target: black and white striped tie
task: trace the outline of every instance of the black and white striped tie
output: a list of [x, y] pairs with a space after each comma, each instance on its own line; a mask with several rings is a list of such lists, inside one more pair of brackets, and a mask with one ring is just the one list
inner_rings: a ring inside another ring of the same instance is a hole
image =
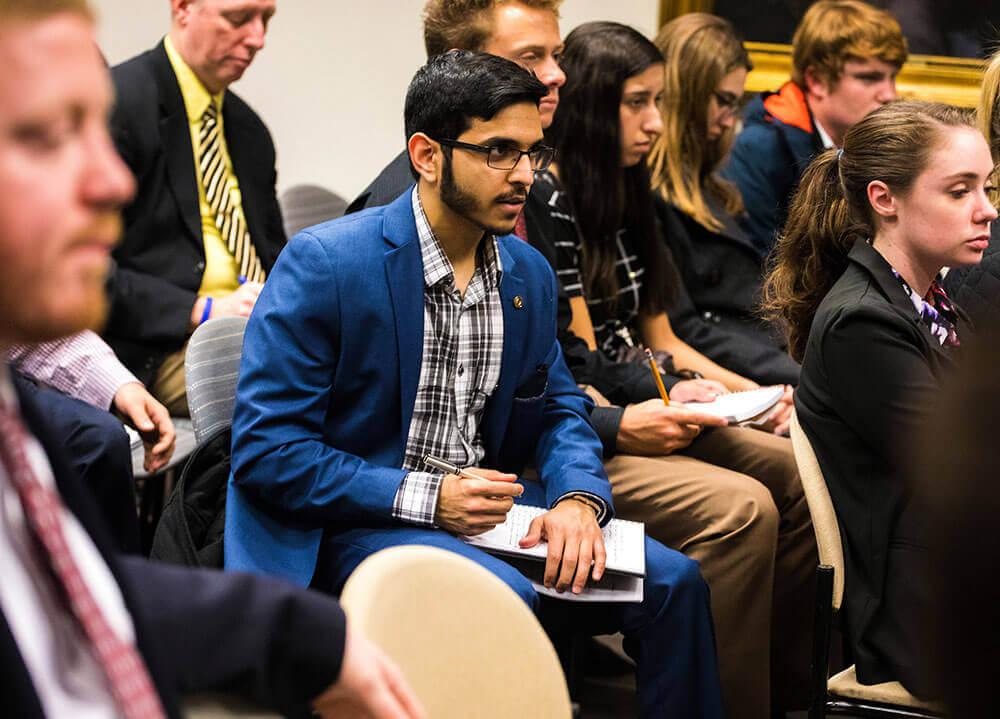
[[202, 116], [199, 137], [199, 169], [207, 201], [214, 214], [221, 237], [235, 260], [241, 276], [255, 282], [265, 282], [265, 273], [252, 243], [241, 206], [232, 198], [236, 187], [230, 178], [222, 153], [217, 109], [214, 102], [210, 102]]

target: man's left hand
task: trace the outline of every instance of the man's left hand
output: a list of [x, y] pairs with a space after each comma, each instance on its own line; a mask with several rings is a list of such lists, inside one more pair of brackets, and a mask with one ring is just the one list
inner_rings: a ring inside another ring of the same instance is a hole
[[589, 574], [596, 581], [600, 579], [605, 569], [606, 555], [602, 532], [592, 508], [583, 502], [570, 498], [560, 502], [557, 506], [532, 521], [526, 534], [518, 544], [523, 548], [530, 548], [543, 539], [549, 543], [543, 582], [544, 586], [562, 592], [571, 587], [574, 594], [582, 592]]
[[113, 397], [112, 406], [114, 413], [124, 422], [136, 429], [142, 438], [145, 452], [144, 467], [147, 472], [154, 472], [166, 465], [173, 454], [176, 436], [174, 426], [170, 418], [168, 410], [151, 395], [141, 383], [130, 382], [121, 386]]

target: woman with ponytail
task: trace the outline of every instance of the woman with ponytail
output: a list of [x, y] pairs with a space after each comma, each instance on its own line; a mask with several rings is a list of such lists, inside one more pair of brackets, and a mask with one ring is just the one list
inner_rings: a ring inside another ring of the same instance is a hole
[[988, 146], [967, 111], [940, 104], [910, 101], [889, 104], [872, 112], [847, 133], [841, 150], [830, 150], [817, 157], [806, 171], [796, 194], [765, 285], [765, 310], [785, 324], [790, 352], [803, 363], [795, 403], [798, 418], [815, 451], [835, 505], [845, 545], [846, 579], [843, 610], [859, 681], [868, 684], [896, 680], [918, 696], [931, 693], [916, 668], [920, 652], [913, 629], [928, 598], [928, 588], [914, 579], [928, 554], [906, 479], [910, 443], [928, 421], [943, 376], [951, 370], [965, 331], [964, 314], [949, 301], [938, 281], [940, 269], [978, 263], [989, 241], [990, 222], [998, 216], [989, 199], [993, 166]]

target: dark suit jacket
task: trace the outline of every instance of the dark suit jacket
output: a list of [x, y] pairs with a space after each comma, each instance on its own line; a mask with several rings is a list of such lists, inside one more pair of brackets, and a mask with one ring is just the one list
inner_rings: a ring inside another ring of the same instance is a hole
[[710, 203], [713, 214], [724, 223], [720, 231], [711, 231], [654, 192], [657, 215], [680, 278], [677, 297], [669, 311], [670, 322], [680, 338], [723, 367], [763, 384], [798, 384], [799, 366], [788, 354], [778, 331], [755, 314], [762, 286], [763, 261], [734, 217]]
[[[394, 497], [407, 472], [401, 469], [419, 381], [424, 345], [423, 261], [409, 192], [390, 204], [310, 228], [296, 235], [280, 258], [247, 323], [233, 422], [232, 476], [227, 497], [224, 550], [226, 567], [282, 576], [305, 586], [312, 578], [323, 529], [335, 531], [391, 525]], [[601, 446], [587, 418], [591, 402], [577, 387], [564, 362], [556, 336], [556, 280], [544, 257], [520, 239], [509, 236], [497, 239], [502, 271], [499, 291], [503, 312], [503, 353], [498, 383], [484, 407], [480, 428], [485, 451], [484, 466], [518, 474], [528, 462], [537, 467], [547, 507], [571, 490], [593, 493], [612, 507], [610, 486], [600, 460]]]
[[915, 566], [927, 557], [906, 472], [912, 441], [925, 427], [944, 375], [953, 368], [953, 349], [940, 347], [920, 318], [886, 261], [867, 242], [857, 241], [851, 251], [849, 266], [818, 307], [807, 343], [795, 404], [799, 420], [815, 451], [826, 480], [841, 525], [846, 566], [843, 611], [860, 681], [868, 684], [898, 679], [913, 692], [923, 694], [914, 666], [925, 647], [915, 646], [913, 628], [929, 589], [916, 580]]
[[411, 172], [408, 153], [405, 149], [394, 158], [379, 174], [350, 204], [345, 211], [345, 215], [354, 213], [367, 208], [389, 204], [397, 198], [407, 189], [414, 184], [415, 180]]
[[[181, 348], [187, 336], [190, 316], [206, 266], [195, 167], [187, 115], [180, 88], [162, 42], [153, 49], [111, 69], [117, 99], [111, 120], [111, 130], [117, 149], [134, 174], [138, 184], [134, 201], [124, 211], [125, 235], [113, 254], [116, 266], [111, 278], [111, 309], [104, 336], [127, 367], [148, 384], [166, 355]], [[270, 135], [259, 117], [236, 94], [226, 91], [222, 108], [226, 142], [240, 190], [249, 232], [265, 270], [270, 269], [286, 240], [275, 190], [275, 153]]]
[[[135, 627], [138, 648], [145, 659], [169, 717], [179, 719], [178, 693], [213, 690], [235, 692], [281, 711], [308, 717], [308, 702], [334, 681], [339, 673], [344, 641], [344, 615], [335, 601], [316, 593], [306, 593], [279, 582], [239, 574], [183, 568], [112, 554], [109, 540], [90, 497], [81, 490], [80, 483], [67, 467], [60, 438], [49, 434], [30, 394], [18, 393], [24, 422], [45, 448], [60, 492], [66, 504], [90, 534], [120, 586]], [[31, 719], [43, 717], [39, 700], [6, 621], [0, 611], [0, 694], [3, 698], [5, 715]]]

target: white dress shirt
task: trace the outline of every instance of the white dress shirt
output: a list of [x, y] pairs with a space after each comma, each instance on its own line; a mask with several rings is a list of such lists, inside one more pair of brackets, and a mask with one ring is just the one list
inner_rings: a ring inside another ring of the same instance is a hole
[[[0, 606], [29, 674], [46, 716], [55, 719], [119, 719], [120, 713], [113, 699], [104, 673], [92, 650], [80, 624], [72, 614], [56, 585], [43, 550], [33, 541], [17, 492], [4, 467], [0, 464]], [[135, 642], [134, 627], [117, 583], [89, 536], [73, 515], [63, 507], [62, 529], [69, 547], [84, 580], [112, 630], [123, 640]], [[41, 445], [30, 436], [25, 453], [35, 476], [42, 485], [54, 487], [54, 479], [48, 459]], [[7, 406], [18, 406], [6, 364], [0, 362], [0, 400]]]

